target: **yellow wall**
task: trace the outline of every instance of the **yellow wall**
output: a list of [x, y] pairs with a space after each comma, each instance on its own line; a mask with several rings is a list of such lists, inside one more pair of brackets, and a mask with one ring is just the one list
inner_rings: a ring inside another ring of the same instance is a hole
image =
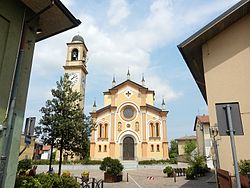
[[184, 140], [178, 140], [178, 155], [184, 155], [185, 153], [184, 148], [186, 141]]
[[[249, 100], [250, 92], [250, 76], [249, 72], [250, 68], [250, 39], [249, 35], [250, 31], [250, 16], [249, 14], [243, 18], [216, 36], [203, 45], [203, 58], [208, 105], [210, 120], [210, 125], [214, 126], [217, 121], [215, 107], [215, 103], [230, 102], [239, 102], [242, 121], [244, 132], [244, 136], [235, 136], [237, 154], [238, 160], [243, 159], [250, 159], [250, 153], [246, 148], [250, 142], [250, 126], [249, 128], [250, 120], [250, 104]], [[222, 136], [217, 138], [218, 142], [219, 156], [221, 168], [228, 170], [233, 173], [233, 163], [229, 138], [228, 136]]]
[[[103, 112], [99, 112], [95, 120], [97, 126], [95, 131], [92, 131], [92, 134], [90, 154], [91, 159], [102, 159], [107, 156], [108, 156], [122, 160], [123, 156], [122, 149], [123, 151], [123, 140], [126, 136], [130, 136], [134, 139], [135, 145], [135, 160], [158, 159], [168, 159], [168, 153], [166, 135], [166, 129], [163, 129], [163, 117], [157, 110], [146, 108], [146, 103], [152, 105], [153, 105], [153, 92], [148, 92], [144, 89], [142, 94], [138, 86], [130, 83], [131, 82], [126, 82], [118, 87], [116, 91], [112, 91], [109, 93], [105, 93], [104, 98], [104, 102], [105, 106], [111, 105], [111, 108]], [[128, 105], [132, 106], [135, 109], [136, 113], [135, 117], [129, 121], [122, 117], [122, 112], [123, 108]], [[149, 127], [150, 122], [157, 123], [159, 124], [159, 131], [160, 133], [158, 138], [150, 138]], [[108, 138], [99, 138], [99, 124], [105, 125], [103, 124], [108, 124]], [[151, 151], [151, 147], [152, 143], [154, 146], [154, 152]], [[107, 150], [105, 153], [104, 151], [105, 144], [107, 146]], [[130, 94], [129, 97], [125, 94], [129, 91]], [[156, 151], [158, 144], [159, 146], [159, 151]], [[101, 146], [101, 151], [99, 151], [99, 146]], [[92, 114], [92, 118], [96, 115]], [[162, 151], [164, 146], [164, 152]], [[166, 111], [164, 115], [166, 116]]]

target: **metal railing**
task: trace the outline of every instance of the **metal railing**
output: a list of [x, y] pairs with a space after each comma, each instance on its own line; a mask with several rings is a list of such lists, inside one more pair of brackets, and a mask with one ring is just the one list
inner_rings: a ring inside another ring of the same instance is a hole
[[80, 179], [80, 188], [103, 188], [103, 181], [102, 179], [98, 180], [95, 178], [89, 178], [87, 181], [84, 177], [84, 179], [81, 177], [75, 177], [76, 179]]

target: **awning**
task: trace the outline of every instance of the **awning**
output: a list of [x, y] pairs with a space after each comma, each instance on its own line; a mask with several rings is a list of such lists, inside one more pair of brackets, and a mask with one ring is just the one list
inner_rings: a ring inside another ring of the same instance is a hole
[[39, 22], [38, 29], [41, 29], [42, 31], [37, 37], [36, 41], [39, 41], [47, 38], [57, 34], [75, 27], [81, 24], [81, 21], [75, 18], [69, 10], [58, 0], [21, 0], [23, 3], [38, 15], [39, 15]]

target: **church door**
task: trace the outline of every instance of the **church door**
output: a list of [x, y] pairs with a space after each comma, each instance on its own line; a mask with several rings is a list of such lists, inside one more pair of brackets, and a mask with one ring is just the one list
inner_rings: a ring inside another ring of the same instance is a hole
[[134, 142], [133, 138], [129, 137], [126, 137], [123, 142], [123, 160], [134, 160]]

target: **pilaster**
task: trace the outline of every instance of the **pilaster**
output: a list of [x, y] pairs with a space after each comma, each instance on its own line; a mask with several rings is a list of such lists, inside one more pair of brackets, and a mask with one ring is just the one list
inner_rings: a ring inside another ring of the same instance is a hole
[[162, 143], [163, 151], [163, 158], [165, 159], [169, 159], [168, 152], [168, 142], [164, 142]]
[[111, 158], [115, 158], [115, 140], [114, 136], [115, 132], [113, 131], [115, 131], [114, 126], [115, 128], [115, 114], [117, 107], [115, 106], [111, 106], [111, 110], [110, 108], [111, 114], [111, 131], [110, 146], [110, 156]]

